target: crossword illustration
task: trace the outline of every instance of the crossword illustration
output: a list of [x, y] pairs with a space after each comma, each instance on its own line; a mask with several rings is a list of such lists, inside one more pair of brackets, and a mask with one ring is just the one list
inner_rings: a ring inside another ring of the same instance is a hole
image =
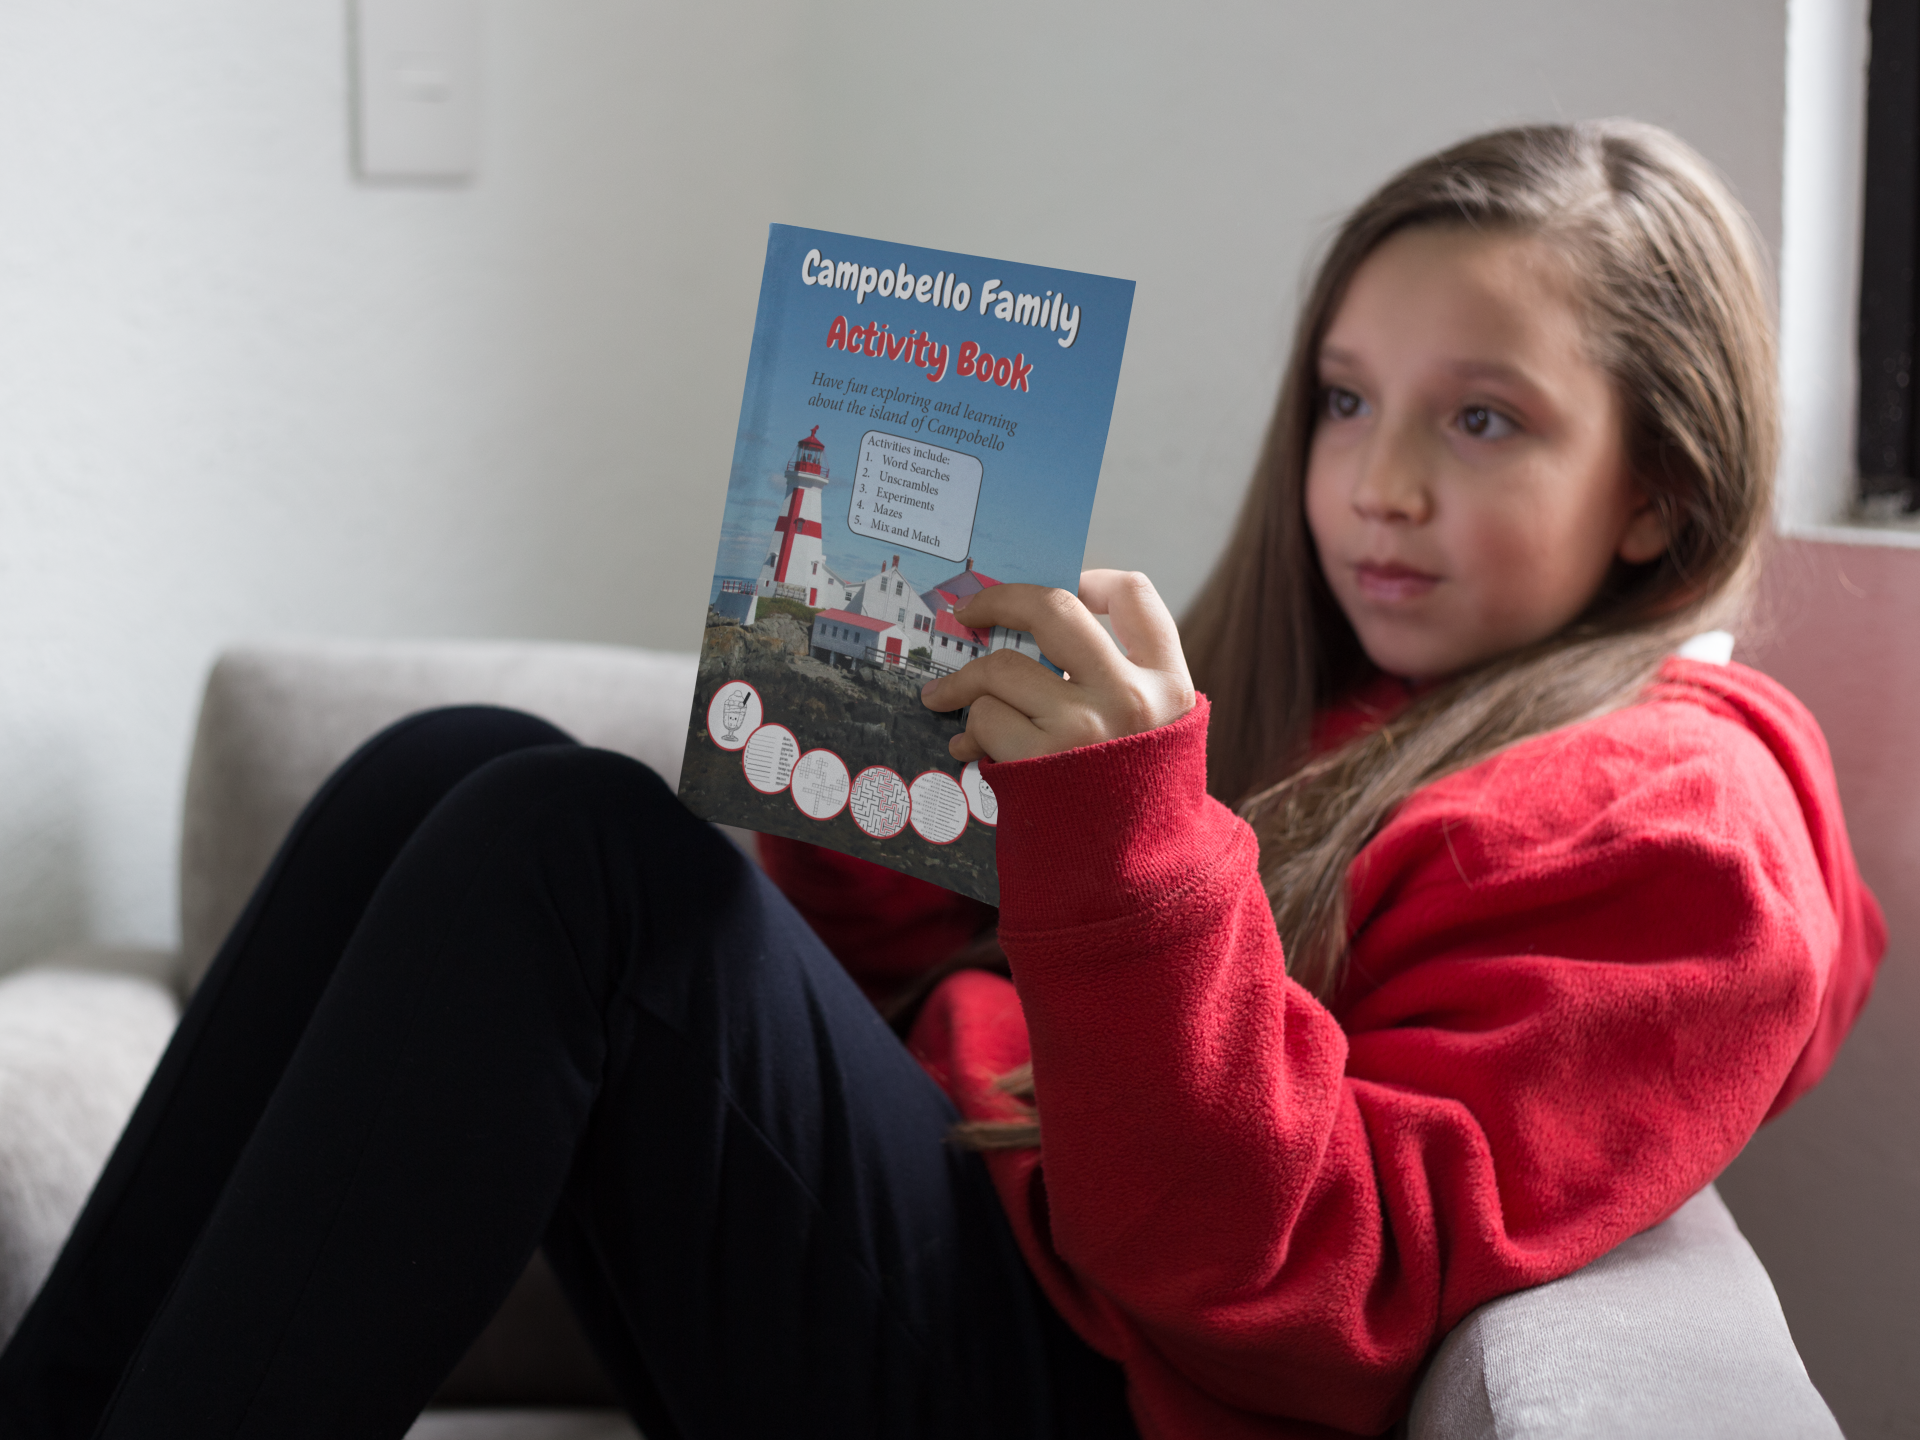
[[849, 777], [846, 765], [833, 751], [819, 747], [802, 755], [792, 769], [790, 789], [796, 807], [811, 819], [827, 820], [838, 814], [847, 805], [849, 796]]

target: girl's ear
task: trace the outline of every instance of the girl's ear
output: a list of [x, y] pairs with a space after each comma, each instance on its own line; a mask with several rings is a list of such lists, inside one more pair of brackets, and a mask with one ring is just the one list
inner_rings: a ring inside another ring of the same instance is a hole
[[1627, 564], [1638, 565], [1655, 559], [1665, 551], [1670, 539], [1664, 521], [1650, 498], [1636, 488], [1636, 508], [1631, 512], [1617, 550], [1618, 557]]

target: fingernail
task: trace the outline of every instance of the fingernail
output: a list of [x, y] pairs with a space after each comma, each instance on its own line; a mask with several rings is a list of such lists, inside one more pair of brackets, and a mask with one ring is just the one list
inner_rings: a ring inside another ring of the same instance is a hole
[[920, 692], [923, 700], [928, 699], [938, 684], [938, 680], [929, 680], [922, 685]]

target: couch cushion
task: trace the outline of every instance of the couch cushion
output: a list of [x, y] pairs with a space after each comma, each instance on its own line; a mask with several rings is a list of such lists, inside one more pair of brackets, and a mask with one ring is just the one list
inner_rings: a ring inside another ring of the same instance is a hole
[[408, 1433], [407, 1440], [641, 1440], [638, 1432], [623, 1412], [608, 1410], [547, 1410], [433, 1409], [426, 1412]]
[[178, 1011], [170, 989], [150, 978], [35, 966], [0, 979], [0, 1345], [10, 1335], [46, 1275], [172, 1032]]
[[189, 769], [181, 849], [180, 897], [183, 976], [189, 987], [198, 980], [299, 811], [324, 778], [358, 745], [392, 721], [419, 710], [460, 703], [496, 704], [540, 714], [585, 743], [634, 755], [676, 785], [694, 686], [695, 656], [606, 646], [530, 643], [312, 641], [237, 648], [220, 657], [207, 682]]
[[638, 1432], [624, 1413], [615, 1410], [459, 1409], [433, 1408], [424, 1413], [408, 1433], [406, 1440], [642, 1440]]
[[1471, 1313], [1440, 1346], [1415, 1399], [1409, 1424], [1410, 1440], [1601, 1440], [1605, 1437], [1739, 1437], [1744, 1440], [1839, 1440], [1841, 1431], [1805, 1372], [1769, 1278], [1711, 1185], [1666, 1220], [1563, 1279], [1495, 1300]]

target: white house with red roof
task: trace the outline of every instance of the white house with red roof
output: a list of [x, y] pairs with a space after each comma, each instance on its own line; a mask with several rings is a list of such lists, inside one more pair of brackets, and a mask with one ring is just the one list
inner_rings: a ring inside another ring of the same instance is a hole
[[965, 626], [955, 619], [950, 608], [942, 610], [935, 616], [930, 656], [935, 664], [955, 668], [988, 652], [992, 647], [990, 633]]
[[1001, 582], [974, 570], [972, 556], [968, 556], [961, 572], [923, 592], [923, 598], [931, 610], [951, 609], [988, 587]]
[[915, 586], [901, 573], [899, 556], [894, 554], [886, 566], [865, 581], [851, 587], [841, 608], [870, 618], [892, 622], [911, 638], [909, 648], [925, 645], [933, 630], [933, 613]]
[[904, 581], [897, 554], [877, 575], [853, 588], [846, 607], [826, 610], [814, 619], [810, 643], [813, 658], [829, 662], [912, 663], [914, 651], [925, 650], [932, 666], [952, 670], [997, 649], [1014, 649], [1039, 659], [1039, 648], [1029, 634], [997, 627], [989, 631], [961, 624], [953, 612], [956, 606], [998, 581], [973, 570], [970, 556], [962, 573], [918, 594]]
[[814, 618], [809, 646], [813, 657], [834, 666], [842, 662], [902, 663], [907, 649], [902, 626], [843, 609], [826, 609]]
[[962, 571], [922, 593], [922, 599], [935, 618], [932, 654], [936, 663], [955, 663], [946, 657], [962, 650], [968, 652], [959, 663], [992, 650], [1011, 648], [1039, 660], [1040, 650], [1030, 634], [995, 626], [991, 633], [974, 630], [959, 623], [950, 612], [986, 588], [1001, 583], [993, 578], [975, 570], [969, 555]]

